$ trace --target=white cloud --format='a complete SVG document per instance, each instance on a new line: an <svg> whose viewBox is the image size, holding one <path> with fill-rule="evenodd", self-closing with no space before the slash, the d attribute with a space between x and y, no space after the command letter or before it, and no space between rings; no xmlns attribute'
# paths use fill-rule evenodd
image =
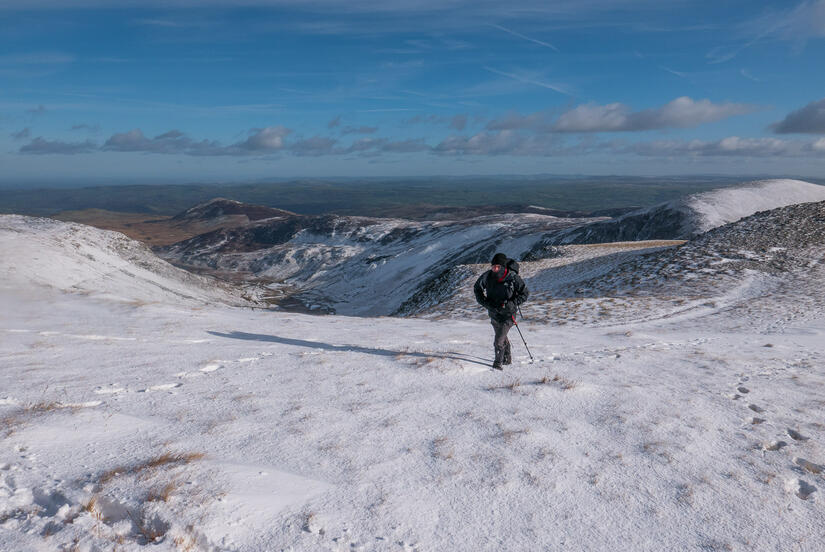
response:
<svg viewBox="0 0 825 552"><path fill-rule="evenodd" d="M690 128L703 124L754 111L757 107L745 104L729 103L716 104L707 99L695 100L688 97L679 97L660 107L634 112L629 106L617 102L604 105L592 104L582 104L566 111L553 120L550 112L537 112L526 115L511 113L502 118L490 121L487 125L487 130L503 130L528 129L539 132L575 133L645 131L672 128Z"/></svg>
<svg viewBox="0 0 825 552"><path fill-rule="evenodd" d="M817 143L782 140L775 138L744 138L736 136L732 136L716 141L704 141L700 140L684 141L675 140L669 141L658 141L634 144L621 149L622 152L634 153L646 156L708 156L753 157L799 157L815 155L819 151Z"/></svg>
<svg viewBox="0 0 825 552"><path fill-rule="evenodd" d="M561 115L552 126L553 130L559 132L590 132L639 131L672 128L688 128L755 111L755 106L733 103L715 104L706 99L696 101L688 97L679 97L658 108L634 112L626 105L619 103L603 105L588 104L579 106Z"/></svg>
<svg viewBox="0 0 825 552"><path fill-rule="evenodd" d="M292 130L282 126L273 126L257 129L253 129L253 134L244 142L237 144L238 147L251 151L261 152L262 151L278 151L284 147L284 139Z"/></svg>
<svg viewBox="0 0 825 552"><path fill-rule="evenodd" d="M773 131L779 134L792 133L810 133L817 134L821 133L825 134L825 98L812 102L803 107L788 114L783 120L772 125Z"/></svg>

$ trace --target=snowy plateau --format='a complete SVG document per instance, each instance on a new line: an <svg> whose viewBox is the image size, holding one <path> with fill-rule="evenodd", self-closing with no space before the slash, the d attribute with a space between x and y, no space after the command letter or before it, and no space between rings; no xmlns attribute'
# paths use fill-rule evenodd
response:
<svg viewBox="0 0 825 552"><path fill-rule="evenodd" d="M612 219L565 219L538 214L492 215L469 220L426 222L270 213L264 218L239 216L239 226L220 228L154 252L121 234L56 220L0 215L0 550L5 551L501 551L823 551L825 543L825 187L798 181L776 179L708 192ZM519 259L530 295L519 324L534 361L513 329L514 363L503 372L491 371L493 331L469 289L497 249Z"/></svg>

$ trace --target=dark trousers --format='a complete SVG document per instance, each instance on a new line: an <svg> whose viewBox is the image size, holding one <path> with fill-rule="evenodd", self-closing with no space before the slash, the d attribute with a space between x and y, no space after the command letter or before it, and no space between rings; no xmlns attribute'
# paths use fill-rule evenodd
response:
<svg viewBox="0 0 825 552"><path fill-rule="evenodd" d="M494 317L490 319L495 332L494 341L495 359L494 364L499 366L503 364L510 364L511 360L511 348L507 335L514 323L512 317L504 318L500 318Z"/></svg>

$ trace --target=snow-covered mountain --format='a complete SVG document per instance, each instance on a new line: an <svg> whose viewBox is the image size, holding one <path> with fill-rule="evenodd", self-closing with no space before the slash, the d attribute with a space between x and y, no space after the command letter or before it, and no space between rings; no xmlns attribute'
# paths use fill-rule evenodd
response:
<svg viewBox="0 0 825 552"><path fill-rule="evenodd" d="M175 267L160 259L144 245L116 232L101 230L85 225L61 222L51 219L0 214L0 287L16 288L33 284L48 288L136 302L177 301L242 303L237 293L229 290L214 280L201 277Z"/></svg>
<svg viewBox="0 0 825 552"><path fill-rule="evenodd" d="M295 216L270 219L235 228L213 231L159 250L163 257L181 266L224 273L246 274L248 279L270 281L274 293L289 293L291 299L313 310L362 315L387 315L395 312L420 289L431 286L456 265L488 262L496 251L506 251L515 258L523 257L544 233L580 224L593 219L571 219L533 214L494 215L459 221L419 222L406 220L334 216Z"/></svg>
<svg viewBox="0 0 825 552"><path fill-rule="evenodd" d="M638 242L646 240L683 240L760 211L793 204L825 199L825 187L796 180L769 180L702 193L611 219L561 218L531 214L492 215L457 221L417 221L335 216L299 216L280 212L268 219L214 231L158 250L165 259L186 268L239 277L269 285L271 300L289 308L357 315L422 314L462 294L456 290L482 269L494 252L503 250L516 259L534 261L566 255L565 264L575 257L602 257L606 249L563 249L559 246L611 242ZM675 245L667 242L659 245L621 245L612 259L616 261L645 248ZM204 221L212 211L208 204L194 209ZM592 275L606 271L608 263L595 261ZM558 274L565 281L577 278Z"/></svg>
<svg viewBox="0 0 825 552"><path fill-rule="evenodd" d="M542 246L566 244L598 243L664 239L668 240L689 239L717 227L753 214L757 212L795 204L825 200L825 187L798 180L779 179L753 182L744 185L694 194L686 197L629 213L612 220L595 222L545 236Z"/></svg>

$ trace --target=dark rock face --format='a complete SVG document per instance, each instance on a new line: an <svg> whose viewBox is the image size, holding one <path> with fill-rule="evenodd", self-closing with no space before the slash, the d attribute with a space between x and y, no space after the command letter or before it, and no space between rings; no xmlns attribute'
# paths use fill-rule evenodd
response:
<svg viewBox="0 0 825 552"><path fill-rule="evenodd" d="M397 309L392 315L403 316L417 313L425 309L439 304L453 296L456 288L475 272L467 266L455 266L446 270L422 286Z"/></svg>
<svg viewBox="0 0 825 552"><path fill-rule="evenodd" d="M716 293L728 283L734 287L746 272L776 277L807 270L820 257L825 255L825 202L798 204L759 213L711 230L680 246L640 257L622 265L610 273L581 285L587 295L622 294L662 294L699 295ZM566 292L572 296L576 291L571 289Z"/></svg>
<svg viewBox="0 0 825 552"><path fill-rule="evenodd" d="M653 240L667 240L690 239L694 235L694 230L691 226L692 216L687 210L678 208L672 205L668 204L655 208L624 215L615 220L592 223L558 235L549 241L550 245L573 244L585 244L630 241Z"/></svg>

